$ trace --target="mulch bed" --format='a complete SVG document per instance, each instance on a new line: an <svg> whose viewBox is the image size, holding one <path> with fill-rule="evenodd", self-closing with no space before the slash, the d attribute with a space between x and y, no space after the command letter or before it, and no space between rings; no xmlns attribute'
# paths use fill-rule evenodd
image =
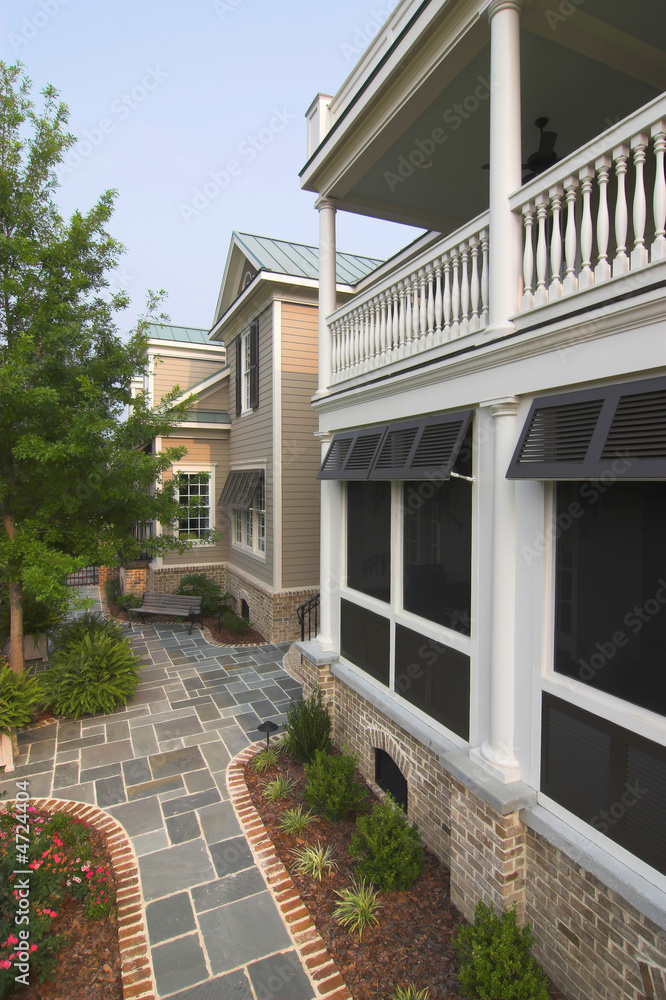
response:
<svg viewBox="0 0 666 1000"><path fill-rule="evenodd" d="M251 646L265 644L267 641L259 631L251 627L241 633L231 631L225 628L218 628L218 617L203 616L202 620L205 627L208 631L213 642L223 646ZM178 623L178 619L171 615L150 615L143 624L154 624L167 625ZM109 614L115 619L124 623L129 623L129 613L119 610L115 605L107 604ZM134 622L140 621L135 617ZM182 623L187 624L184 620Z"/></svg>
<svg viewBox="0 0 666 1000"><path fill-rule="evenodd" d="M285 834L279 827L279 820L284 810L304 803L305 776L303 767L293 756L285 754L281 760L280 773L287 773L294 782L294 792L277 803L268 803L261 793L264 783L277 775L275 768L259 775L249 762L245 768L245 779L254 803L276 848L276 852L287 868L354 1000L386 1000L397 987L407 987L410 983L420 989L429 987L431 1000L462 1000L457 974L458 966L450 939L464 919L450 899L449 871L430 851L426 851L426 869L410 890L381 893L382 906L377 927L365 929L360 943L356 933L342 928L332 917L338 900L334 892L348 886L354 873L354 864L348 853L350 838L355 828L355 817L351 813L344 822L334 823L318 817L299 838ZM294 871L292 850L305 844L320 842L332 845L338 868L319 883ZM551 983L549 989L551 1000L567 1000ZM377 799L368 788L370 806Z"/></svg>
<svg viewBox="0 0 666 1000"><path fill-rule="evenodd" d="M57 966L53 978L41 985L35 977L29 986L14 987L6 996L8 1000L122 1000L123 994L116 913L115 906L107 918L97 921L86 918L83 901L69 898L58 910L53 926L55 933L66 935L66 940L59 952ZM113 865L102 834L91 828L90 833L94 856L113 874Z"/></svg>

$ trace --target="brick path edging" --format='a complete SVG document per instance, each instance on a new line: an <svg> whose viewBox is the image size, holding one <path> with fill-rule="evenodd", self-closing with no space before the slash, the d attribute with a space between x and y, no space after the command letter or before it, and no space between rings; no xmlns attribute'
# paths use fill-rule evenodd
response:
<svg viewBox="0 0 666 1000"><path fill-rule="evenodd" d="M117 920L123 995L123 1000L156 1000L156 991L150 957L137 858L128 835L122 825L102 809L85 803L51 798L30 799L30 804L37 809L65 812L85 822L105 837L106 845L112 860L116 884Z"/></svg>
<svg viewBox="0 0 666 1000"><path fill-rule="evenodd" d="M317 997L323 1000L352 1000L352 996L313 921L310 913L302 899L286 868L277 855L274 845L266 828L252 801L244 776L245 763L264 747L263 741L248 746L233 758L227 766L227 787L236 815L247 838L256 863L264 878L281 913L289 934L308 974Z"/></svg>

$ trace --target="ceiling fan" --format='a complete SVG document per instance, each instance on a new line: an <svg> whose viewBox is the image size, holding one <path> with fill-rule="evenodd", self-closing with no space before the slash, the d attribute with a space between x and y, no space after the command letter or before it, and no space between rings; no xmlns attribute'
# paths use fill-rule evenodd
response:
<svg viewBox="0 0 666 1000"><path fill-rule="evenodd" d="M528 157L527 163L522 164L522 169L529 172L523 179L523 183L532 179L553 165L559 159L554 148L558 133L550 131L543 131L549 120L547 117L541 117L535 120L536 127L540 129L540 140L538 149ZM487 170L491 166L487 163L482 165L482 169Z"/></svg>

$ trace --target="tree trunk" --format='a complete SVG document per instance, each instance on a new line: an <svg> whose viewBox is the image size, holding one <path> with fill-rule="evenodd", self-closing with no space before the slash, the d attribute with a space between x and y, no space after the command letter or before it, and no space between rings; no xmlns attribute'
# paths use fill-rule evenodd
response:
<svg viewBox="0 0 666 1000"><path fill-rule="evenodd" d="M25 669L24 652L23 613L23 595L22 584L20 580L14 580L10 578L8 586L10 613L10 642L9 663L10 667L14 672L21 673ZM14 538L16 530L13 515L5 514L3 518L5 531L10 539Z"/></svg>

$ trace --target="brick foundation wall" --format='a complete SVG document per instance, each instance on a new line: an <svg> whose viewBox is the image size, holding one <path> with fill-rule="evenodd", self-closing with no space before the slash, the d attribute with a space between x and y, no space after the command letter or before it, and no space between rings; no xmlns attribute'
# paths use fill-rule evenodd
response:
<svg viewBox="0 0 666 1000"><path fill-rule="evenodd" d="M133 594L138 597L142 595L148 588L148 576L149 564L146 562L136 562L120 568L121 593L126 593Z"/></svg>
<svg viewBox="0 0 666 1000"><path fill-rule="evenodd" d="M98 583L101 591L105 595L105 586L108 581L112 579L119 580L119 567L100 566L98 569Z"/></svg>
<svg viewBox="0 0 666 1000"><path fill-rule="evenodd" d="M289 667L302 681L306 698L318 682L330 703L335 744L360 755L360 769L374 789L374 747L380 747L392 756L408 782L409 819L417 823L427 846L451 868L451 899L470 921L479 898L499 909L516 904L519 922L528 922L535 935L534 956L558 987L572 1000L653 1000L666 998L666 933L596 878L521 822L518 812L503 816L441 767L436 756L331 673L329 666L318 667L294 650L289 653Z"/></svg>
<svg viewBox="0 0 666 1000"><path fill-rule="evenodd" d="M221 588L223 594L227 593L234 597L236 614L240 614L242 599L248 603L251 624L271 643L291 641L301 637L297 617L297 608L317 593L317 589L289 590L275 592L258 584L227 563L216 563L188 566L150 568L147 580L147 591L155 593L174 593L182 577L189 573L203 573L215 581Z"/></svg>

